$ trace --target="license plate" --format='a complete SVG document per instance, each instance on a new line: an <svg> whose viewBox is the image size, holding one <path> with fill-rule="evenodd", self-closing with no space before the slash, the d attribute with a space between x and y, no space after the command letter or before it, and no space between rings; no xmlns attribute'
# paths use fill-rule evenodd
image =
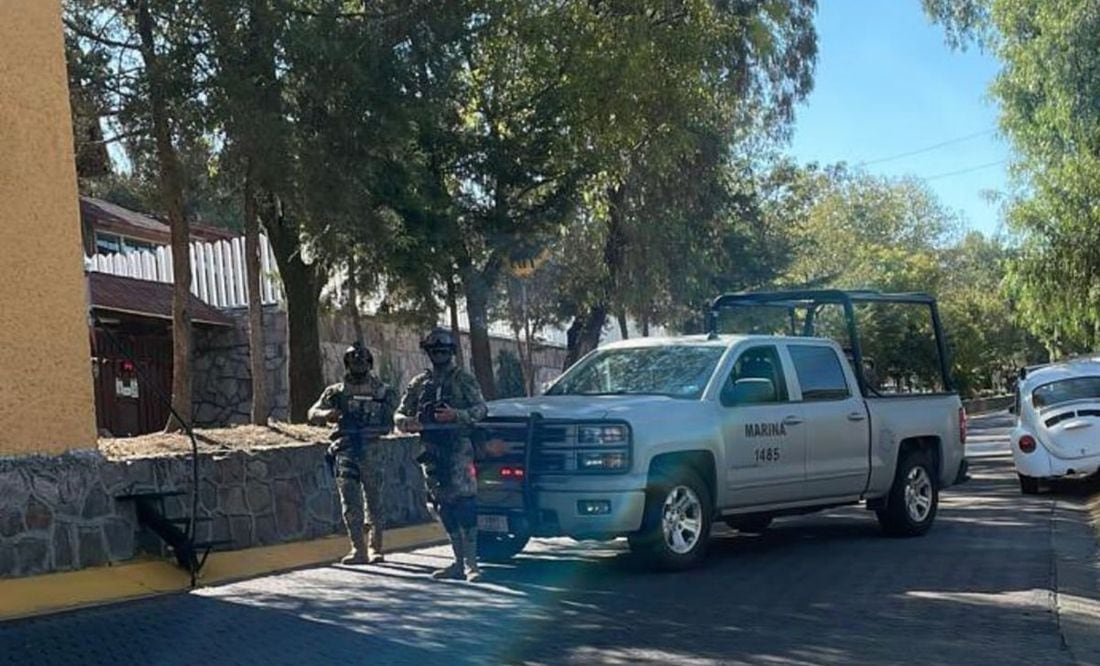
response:
<svg viewBox="0 0 1100 666"><path fill-rule="evenodd" d="M505 533L509 531L508 521L506 516L498 515L479 515L477 520L478 528L486 532Z"/></svg>

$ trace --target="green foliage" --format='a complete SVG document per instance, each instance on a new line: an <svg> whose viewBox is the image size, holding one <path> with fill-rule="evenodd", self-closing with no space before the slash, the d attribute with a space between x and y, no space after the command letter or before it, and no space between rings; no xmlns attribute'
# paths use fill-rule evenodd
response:
<svg viewBox="0 0 1100 666"><path fill-rule="evenodd" d="M1055 354L1090 350L1100 345L1100 210L1096 205L1100 192L1100 110L1095 101L1100 95L1100 79L1095 75L1100 63L1100 12L1094 2L1015 0L994 2L993 20L999 32L998 55L1004 66L992 90L1002 106L1001 126L1017 148L1020 188L1009 212L1009 222L1020 237L1020 253L1011 268L1011 286L1020 303L1024 321Z"/></svg>
<svg viewBox="0 0 1100 666"><path fill-rule="evenodd" d="M827 283L846 288L872 288L891 291L935 290L941 277L936 257L938 251L950 242L959 225L954 213L944 208L924 184L916 179L893 179L869 175L840 166L822 170L812 165L805 174L813 203L800 221L795 221L791 231L794 243L799 249L787 274L787 282L795 284Z"/></svg>
<svg viewBox="0 0 1100 666"><path fill-rule="evenodd" d="M190 216L238 228L246 205L253 205L272 239L290 300L311 299L328 274L351 269L359 292L386 291L382 313L426 323L438 315L440 286L453 281L463 289L472 322L483 322L491 309L527 326L573 317L592 307L626 311L647 324L695 325L700 306L716 292L760 284L774 279L784 262L783 221L766 200L782 180L760 173L760 155L789 129L795 103L810 91L816 48L812 0L779 0L763 3L586 2L535 3L524 1L321 3L305 0L148 0L154 19L187 210ZM158 158L151 137L147 77L134 50L130 7L121 0L67 0L67 17L75 95L83 110L123 137L125 173L87 183L85 189L151 212L165 207L156 191ZM519 309L515 283L501 283L507 266L532 257L550 257L527 283L530 295ZM480 377L493 372L485 344L471 349Z"/></svg>
<svg viewBox="0 0 1100 666"><path fill-rule="evenodd" d="M1000 384L1018 366L1042 359L1042 349L1014 318L1015 304L1003 287L1011 252L1000 239L988 238L976 232L958 237L959 221L954 213L944 208L927 187L916 180L875 177L841 167L822 169L810 166L795 181L800 182L802 221L794 226L795 255L785 280L788 285L830 286L895 292L920 291L936 295L948 340L954 385L968 395ZM865 353L874 363L878 378L900 384L914 382L927 388L937 383L938 369L929 313L918 308L874 305L861 308L857 315L863 335ZM844 341L848 338L838 313L828 313L819 328Z"/></svg>
<svg viewBox="0 0 1100 666"><path fill-rule="evenodd" d="M995 0L921 0L925 12L931 20L941 24L944 28L947 43L956 48L964 48L972 42L976 42L979 46L986 47L995 39L995 32L992 28L990 15L991 5Z"/></svg>
<svg viewBox="0 0 1100 666"><path fill-rule="evenodd" d="M1095 101L1100 95L1100 15L1096 3L1085 0L924 0L930 16L945 24L949 35L963 39L976 38L995 52L1003 67L991 90L1001 107L1000 127L1016 148L1014 190L1008 198L1007 213L1015 248L1007 264L1006 286L1021 322L1054 356L1096 349L1100 343L1100 211L1095 204L1100 191L1100 110Z"/></svg>

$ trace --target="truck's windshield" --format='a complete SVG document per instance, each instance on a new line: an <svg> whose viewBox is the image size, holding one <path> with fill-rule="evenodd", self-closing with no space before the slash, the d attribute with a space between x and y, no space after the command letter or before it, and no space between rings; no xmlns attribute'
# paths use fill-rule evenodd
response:
<svg viewBox="0 0 1100 666"><path fill-rule="evenodd" d="M655 394L684 399L698 399L726 348L717 346L676 346L600 350L569 370L547 391L547 395L594 395Z"/></svg>

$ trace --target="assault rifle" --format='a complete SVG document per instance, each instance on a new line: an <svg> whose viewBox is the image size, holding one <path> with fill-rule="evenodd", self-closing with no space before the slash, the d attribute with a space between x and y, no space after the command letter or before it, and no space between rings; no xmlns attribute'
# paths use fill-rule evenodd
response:
<svg viewBox="0 0 1100 666"><path fill-rule="evenodd" d="M433 445L429 450L428 446L415 460L424 467L426 474L435 478L443 485L449 483L451 475L437 473L452 466L452 458L462 437L467 435L476 445L479 435L483 434L476 424L469 424L453 422L445 423L438 422L435 417L435 411L449 407L445 401L424 400L418 407L417 420L421 427L420 434L423 441Z"/></svg>
<svg viewBox="0 0 1100 666"><path fill-rule="evenodd" d="M325 455L326 464L330 472L335 476L335 458L338 451L348 449L362 451L368 442L390 433L392 429L392 415L384 415L382 405L385 399L371 396L357 395L348 396L341 393L336 396L336 408L339 413L337 428L330 434L331 443Z"/></svg>

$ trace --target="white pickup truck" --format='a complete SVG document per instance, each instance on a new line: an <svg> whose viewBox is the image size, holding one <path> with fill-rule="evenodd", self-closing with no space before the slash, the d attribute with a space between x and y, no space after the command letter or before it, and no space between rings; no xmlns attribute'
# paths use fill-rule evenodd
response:
<svg viewBox="0 0 1100 666"><path fill-rule="evenodd" d="M852 369L863 366L852 304L876 300L930 307L945 388L949 386L943 337L934 300L924 295L884 295L861 292L814 291L727 295L714 301L710 335L629 340L604 346L574 364L540 397L494 401L482 430L478 465L480 548L484 558L499 561L520 552L530 537L549 536L607 539L623 536L659 568L676 569L697 565L705 555L712 523L719 519L736 529L752 533L765 529L773 518L861 502L874 511L887 534L909 537L927 532L936 517L939 490L965 478L965 416L957 393L949 392L883 396L868 388L866 378ZM777 304L792 311L802 306L811 314L827 304L841 307L847 315L852 344L849 350L823 337L717 334L717 313L727 307Z"/></svg>

